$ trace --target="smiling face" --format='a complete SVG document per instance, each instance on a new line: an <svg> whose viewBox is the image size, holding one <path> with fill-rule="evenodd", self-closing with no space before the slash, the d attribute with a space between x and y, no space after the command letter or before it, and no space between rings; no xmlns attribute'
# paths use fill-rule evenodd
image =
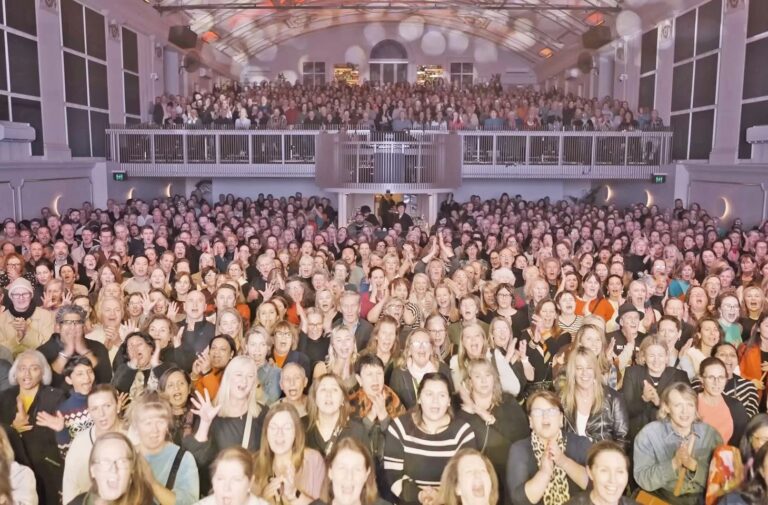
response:
<svg viewBox="0 0 768 505"><path fill-rule="evenodd" d="M85 365L77 365L69 376L65 378L66 383L72 386L73 390L79 394L86 395L90 392L94 383L95 375L92 367Z"/></svg>
<svg viewBox="0 0 768 505"><path fill-rule="evenodd" d="M597 503L619 503L628 482L628 471L625 456L619 452L612 450L604 450L595 457L593 463L588 469L588 474L593 484L593 494L598 497Z"/></svg>
<svg viewBox="0 0 768 505"><path fill-rule="evenodd" d="M122 440L111 439L100 442L95 448L89 473L95 482L98 495L101 499L110 502L119 498L127 491L130 480L132 461L129 447Z"/></svg>
<svg viewBox="0 0 768 505"><path fill-rule="evenodd" d="M433 350L431 342L431 339L427 333L419 331L418 333L412 335L410 345L410 355L416 365L420 367L426 366L432 356Z"/></svg>

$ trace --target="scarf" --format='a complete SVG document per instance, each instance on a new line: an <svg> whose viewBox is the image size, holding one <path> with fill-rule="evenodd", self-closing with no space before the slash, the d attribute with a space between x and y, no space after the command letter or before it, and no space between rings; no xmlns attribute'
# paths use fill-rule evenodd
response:
<svg viewBox="0 0 768 505"><path fill-rule="evenodd" d="M8 304L7 308L10 314L15 318L21 318L27 320L31 318L33 314L36 309L36 304L32 301L29 306L26 310L22 311L17 311L14 307L12 303Z"/></svg>
<svg viewBox="0 0 768 505"><path fill-rule="evenodd" d="M416 384L416 385L420 384L423 377L428 373L437 372L437 368L430 360L423 368L418 366L412 359L409 359L408 370L411 374Z"/></svg>
<svg viewBox="0 0 768 505"><path fill-rule="evenodd" d="M545 490L543 500L544 505L562 505L570 500L570 495L567 475L564 469L555 465L550 481ZM547 442L540 439L535 432L531 432L531 439L532 449L538 465L540 468L542 458L546 452ZM565 452L565 438L561 433L557 441L558 446L563 453Z"/></svg>

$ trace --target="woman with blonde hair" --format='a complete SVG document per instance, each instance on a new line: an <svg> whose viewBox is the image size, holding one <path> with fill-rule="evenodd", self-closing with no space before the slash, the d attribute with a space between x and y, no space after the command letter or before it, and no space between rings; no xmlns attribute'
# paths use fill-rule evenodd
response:
<svg viewBox="0 0 768 505"><path fill-rule="evenodd" d="M259 403L262 393L258 380L258 368L255 361L247 356L236 356L229 364L224 372L216 398L212 401L207 391L203 393L197 392L190 400L193 406L192 411L198 418L194 433L184 437L182 445L193 454L200 467L204 468L213 461L219 450L240 445L252 451L258 450L260 441L259 436L266 410Z"/></svg>
<svg viewBox="0 0 768 505"><path fill-rule="evenodd" d="M339 326L331 330L330 343L326 360L315 365L313 372L313 377L317 378L325 374L331 373L337 375L341 380L347 390L352 390L357 383L354 371L354 364L357 358L355 335L345 326Z"/></svg>
<svg viewBox="0 0 768 505"><path fill-rule="evenodd" d="M500 480L506 475L508 451L511 444L529 436L530 431L525 413L514 396L502 392L502 387L494 365L486 359L471 359L467 365L468 375L464 385L467 391L468 401L463 402L462 410L458 415L471 425L485 455L489 457Z"/></svg>
<svg viewBox="0 0 768 505"><path fill-rule="evenodd" d="M398 335L398 326L396 320L390 316L382 315L374 327L365 352L378 356L384 364L386 375L389 376L394 365L401 353Z"/></svg>
<svg viewBox="0 0 768 505"><path fill-rule="evenodd" d="M449 324L459 321L460 315L456 302L456 298L451 288L445 283L439 283L435 289L435 299L436 307L435 312L441 316Z"/></svg>
<svg viewBox="0 0 768 505"><path fill-rule="evenodd" d="M443 505L496 505L503 494L500 489L500 481L497 477L490 460L484 454L473 448L461 448L449 461L443 470L440 485L440 497L439 502Z"/></svg>
<svg viewBox="0 0 768 505"><path fill-rule="evenodd" d="M295 407L284 401L273 406L266 415L261 432L260 448L255 456L256 468L253 492L273 504L283 503L285 498L293 505L306 505L319 498L326 473L326 466L322 455L317 451L305 446L305 431Z"/></svg>
<svg viewBox="0 0 768 505"><path fill-rule="evenodd" d="M249 332L246 343L245 352L250 357L256 362L258 379L263 391L263 398L264 402L267 406L271 405L279 399L281 394L280 385L281 369L270 362L268 358L271 354L273 342L272 336L262 326L254 326Z"/></svg>
<svg viewBox="0 0 768 505"><path fill-rule="evenodd" d="M98 505L104 503L119 505L149 505L154 503L154 494L149 482L148 468L129 439L124 434L117 432L108 432L99 437L95 442L89 458L88 464L92 482L91 490L78 496L69 505Z"/></svg>
<svg viewBox="0 0 768 505"><path fill-rule="evenodd" d="M274 302L270 301L266 301L261 303L257 309L254 321L254 325L259 325L263 327L271 334L273 333L275 324L281 319L279 311Z"/></svg>
<svg viewBox="0 0 768 505"><path fill-rule="evenodd" d="M348 437L340 440L331 450L327 458L328 474L322 489L320 505L347 505L351 504L368 505L384 505L388 503L379 498L376 482L376 469L373 459L363 443L356 439Z"/></svg>
<svg viewBox="0 0 768 505"><path fill-rule="evenodd" d="M566 367L565 382L560 393L564 414L566 430L580 436L584 436L595 442L603 440L614 440L626 449L628 445L629 418L627 408L623 398L616 392L605 385L597 355L585 346L579 346L571 351Z"/></svg>
<svg viewBox="0 0 768 505"><path fill-rule="evenodd" d="M428 332L422 329L417 329L409 334L400 357L395 363L388 384L408 410L417 403L417 387L425 374L437 372L442 373L446 377L451 377L449 366L439 360L434 351L431 338Z"/></svg>
<svg viewBox="0 0 768 505"><path fill-rule="evenodd" d="M215 331L214 334L219 335L223 334L232 338L235 342L237 346L237 352L242 353L245 347L243 318L237 310L233 308L226 308L217 312Z"/></svg>
<svg viewBox="0 0 768 505"><path fill-rule="evenodd" d="M497 282L490 280L492 281L482 281L479 285L480 313L478 317L485 322L489 324L494 317L494 312L497 308L496 301L496 290L498 286Z"/></svg>

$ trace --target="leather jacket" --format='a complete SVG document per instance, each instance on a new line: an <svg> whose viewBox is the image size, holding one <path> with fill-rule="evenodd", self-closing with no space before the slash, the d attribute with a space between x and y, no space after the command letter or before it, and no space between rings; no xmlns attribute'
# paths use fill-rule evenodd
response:
<svg viewBox="0 0 768 505"><path fill-rule="evenodd" d="M594 442L608 439L613 440L622 445L623 449L628 450L629 417L626 405L622 396L611 388L603 386L604 395L602 408L599 413L590 415L587 422L585 433L588 438ZM578 434L576 419L570 413L565 413L565 430L571 433Z"/></svg>

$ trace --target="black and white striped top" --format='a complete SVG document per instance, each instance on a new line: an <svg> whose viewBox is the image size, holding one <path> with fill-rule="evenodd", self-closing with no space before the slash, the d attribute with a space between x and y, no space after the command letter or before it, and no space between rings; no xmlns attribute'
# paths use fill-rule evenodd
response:
<svg viewBox="0 0 768 505"><path fill-rule="evenodd" d="M443 469L454 454L463 447L476 447L475 434L469 423L454 418L446 429L436 434L425 433L414 423L413 416L409 413L392 420L387 431L384 454L384 469L388 484L395 496L399 497L402 503L416 503L420 486L438 486Z"/></svg>
<svg viewBox="0 0 768 505"><path fill-rule="evenodd" d="M758 413L758 403L759 399L757 389L752 382L739 376L734 374L732 378L728 380L723 392L725 395L739 400L744 407L750 419ZM699 376L692 381L692 386L696 392L701 392L703 388Z"/></svg>

